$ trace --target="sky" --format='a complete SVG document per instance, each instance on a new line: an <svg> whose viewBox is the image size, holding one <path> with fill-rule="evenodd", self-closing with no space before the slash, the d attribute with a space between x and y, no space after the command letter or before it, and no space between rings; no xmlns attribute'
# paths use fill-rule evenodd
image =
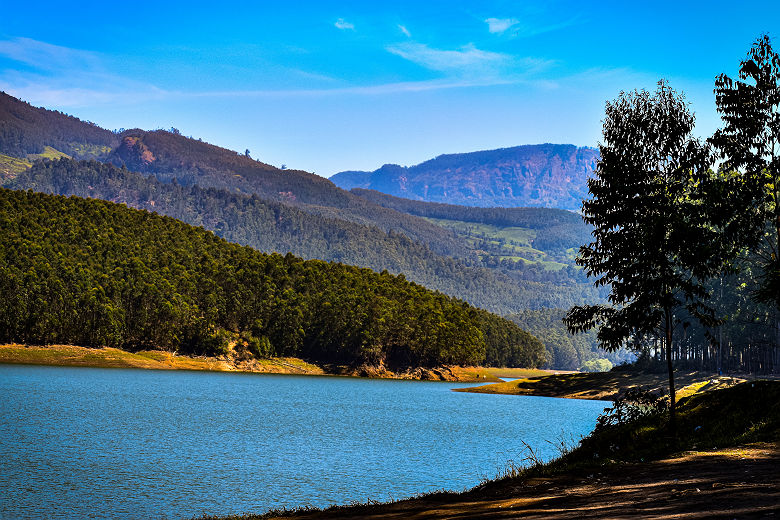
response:
<svg viewBox="0 0 780 520"><path fill-rule="evenodd" d="M739 64L757 37L767 33L780 49L780 2L675 2L497 1L359 1L211 2L6 2L0 22L0 89L37 106L59 110L107 128L179 129L181 133L241 152L248 148L255 159L328 176L343 170L373 170L386 163L412 165L440 155L548 142L596 146L600 138L605 103L627 90L654 89L658 80L667 79L673 89L683 92L697 118L696 135L707 138L720 124L712 91L717 74L736 75Z"/></svg>

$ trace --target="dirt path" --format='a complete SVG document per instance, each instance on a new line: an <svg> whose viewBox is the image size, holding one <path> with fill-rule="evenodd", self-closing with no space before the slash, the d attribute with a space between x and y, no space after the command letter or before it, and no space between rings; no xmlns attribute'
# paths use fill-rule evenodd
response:
<svg viewBox="0 0 780 520"><path fill-rule="evenodd" d="M642 518L651 519L687 519L780 518L780 450L775 443L709 452L694 452L672 459L642 464L625 465L549 478L534 479L523 484L507 481L493 483L482 489L459 495L443 494L384 505L339 508L319 513L307 513L288 517L299 519L371 519L378 520L401 519L508 519L513 518L557 520Z"/></svg>

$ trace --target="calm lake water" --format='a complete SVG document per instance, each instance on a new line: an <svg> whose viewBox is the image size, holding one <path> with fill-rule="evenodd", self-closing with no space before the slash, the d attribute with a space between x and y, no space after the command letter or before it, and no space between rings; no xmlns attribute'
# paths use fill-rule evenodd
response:
<svg viewBox="0 0 780 520"><path fill-rule="evenodd" d="M318 377L0 365L0 518L190 518L204 514L259 513L271 508L395 499L437 489L461 490L477 485L483 477L493 477L510 460L520 461L524 456L521 439L551 458L556 451L545 441L582 436L592 430L605 402L460 393L450 391L461 384Z"/></svg>

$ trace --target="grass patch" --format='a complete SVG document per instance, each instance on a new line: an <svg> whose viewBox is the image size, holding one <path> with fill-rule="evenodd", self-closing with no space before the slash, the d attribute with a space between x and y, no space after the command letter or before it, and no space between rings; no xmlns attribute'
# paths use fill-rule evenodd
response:
<svg viewBox="0 0 780 520"><path fill-rule="evenodd" d="M210 357L196 357L182 356L168 351L146 351L132 352L111 348L100 348L96 349L67 345L31 346L13 344L0 346L0 363L13 364L96 367L101 368L132 368L174 370L231 371L319 375L324 373L323 369L317 366L296 358L277 358L254 360L250 363L235 365L226 360Z"/></svg>
<svg viewBox="0 0 780 520"><path fill-rule="evenodd" d="M541 369L525 368L505 368L507 367L495 368L490 367L488 371L497 377L504 379L521 379L535 377L540 377L562 373L570 373L566 371L558 371Z"/></svg>
<svg viewBox="0 0 780 520"><path fill-rule="evenodd" d="M74 156L85 159L89 158L96 159L101 159L108 155L112 149L110 146L81 143L68 143Z"/></svg>
<svg viewBox="0 0 780 520"><path fill-rule="evenodd" d="M32 164L31 162L24 159L20 159L6 155L0 154L0 181L13 178L30 168Z"/></svg>
<svg viewBox="0 0 780 520"><path fill-rule="evenodd" d="M449 367L449 370L453 375L457 377L458 381L465 382L497 382L501 380L500 377L495 374L494 369L482 367L462 367L453 366Z"/></svg>
<svg viewBox="0 0 780 520"><path fill-rule="evenodd" d="M39 154L28 154L26 158L30 161L33 161L41 159L45 159L54 160L62 158L70 158L70 156L50 146L45 146L43 152Z"/></svg>

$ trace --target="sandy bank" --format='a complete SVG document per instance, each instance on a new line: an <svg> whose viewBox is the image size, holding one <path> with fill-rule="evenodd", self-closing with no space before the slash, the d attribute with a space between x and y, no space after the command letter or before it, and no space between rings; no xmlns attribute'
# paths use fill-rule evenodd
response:
<svg viewBox="0 0 780 520"><path fill-rule="evenodd" d="M97 349L68 345L34 346L12 344L0 346L0 363L113 368L135 368L165 370L191 370L312 375L332 375L377 378L468 382L493 382L501 380L488 369L481 367L464 367L450 366L430 368L417 367L401 372L394 372L382 367L365 366L351 367L331 365L321 366L296 358L289 357L264 359L226 357L191 357L163 351L142 351L133 353L113 348L101 348Z"/></svg>

